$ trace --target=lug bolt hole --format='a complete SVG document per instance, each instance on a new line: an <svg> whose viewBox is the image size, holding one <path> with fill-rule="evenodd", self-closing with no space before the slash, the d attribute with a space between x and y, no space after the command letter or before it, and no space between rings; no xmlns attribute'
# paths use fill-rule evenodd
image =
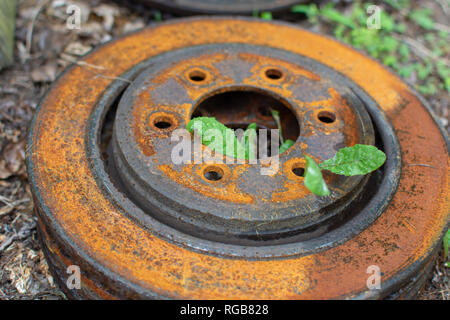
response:
<svg viewBox="0 0 450 320"><path fill-rule="evenodd" d="M318 117L319 121L324 122L322 123L330 124L336 121L336 116L334 113L327 111L322 111L318 113Z"/></svg>
<svg viewBox="0 0 450 320"><path fill-rule="evenodd" d="M163 131L173 130L176 126L177 125L177 121L170 116L168 115L154 115L150 121L149 121L153 128L154 129L158 130Z"/></svg>
<svg viewBox="0 0 450 320"><path fill-rule="evenodd" d="M156 127L160 129L166 129L171 127L171 124L165 121L157 121L159 122L155 122L155 127Z"/></svg>
<svg viewBox="0 0 450 320"><path fill-rule="evenodd" d="M283 72L281 70L275 69L269 69L265 71L265 73L266 77L273 80L278 80L282 78L283 76Z"/></svg>
<svg viewBox="0 0 450 320"><path fill-rule="evenodd" d="M292 171L296 176L300 177L303 177L305 172L305 169L302 167L294 167L293 169L292 167Z"/></svg>
<svg viewBox="0 0 450 320"><path fill-rule="evenodd" d="M207 76L208 75L204 72L200 70L194 70L189 73L189 79L194 82L201 82L206 80Z"/></svg>
<svg viewBox="0 0 450 320"><path fill-rule="evenodd" d="M215 167L207 167L204 171L204 176L207 180L212 181L214 182L219 181L223 178L224 174L224 172L221 168L217 167L213 166Z"/></svg>

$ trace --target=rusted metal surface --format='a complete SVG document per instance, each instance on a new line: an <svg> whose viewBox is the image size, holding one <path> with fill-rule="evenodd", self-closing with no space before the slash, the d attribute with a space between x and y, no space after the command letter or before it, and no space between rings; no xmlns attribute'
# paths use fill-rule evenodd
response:
<svg viewBox="0 0 450 320"><path fill-rule="evenodd" d="M58 280L65 283L67 265L79 265L83 274L81 290L65 290L72 298L206 298L297 299L409 297L417 291L424 276L419 276L420 271L431 264L448 222L449 206L448 192L449 162L447 141L421 98L397 77L372 60L344 45L288 24L236 18L195 18L175 21L144 30L101 47L84 58L86 64L73 66L58 80L39 108L30 133L28 161L41 237L51 266ZM297 140L295 146L280 156L280 170L272 176L260 176L258 167L250 164L216 165L223 178L212 182L203 177L207 164L175 165L170 162L171 132L177 128L183 128L193 115L213 115L226 124L238 128L254 122L267 129L276 127L266 109L275 105L281 112L287 137ZM325 177L332 191L331 198L319 199L304 189L302 180L291 169L303 166L302 153L320 160L330 158L339 148L357 143L375 144L385 151L388 159L385 165L370 176L349 178L330 175ZM367 267L377 265L383 273L380 290L367 290ZM108 139L107 128L112 126L114 134Z"/></svg>
<svg viewBox="0 0 450 320"><path fill-rule="evenodd" d="M272 11L281 11L289 9L292 6L299 3L306 2L303 0L137 0L130 1L126 0L129 3L135 4L136 2L151 6L154 6L173 11L177 13L200 14L252 14L253 12Z"/></svg>

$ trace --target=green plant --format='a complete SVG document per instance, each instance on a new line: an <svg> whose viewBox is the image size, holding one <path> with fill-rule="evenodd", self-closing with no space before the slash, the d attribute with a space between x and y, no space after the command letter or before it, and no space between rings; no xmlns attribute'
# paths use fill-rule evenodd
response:
<svg viewBox="0 0 450 320"><path fill-rule="evenodd" d="M320 8L316 4L298 5L292 7L291 12L307 15L309 21L314 24L321 20L332 27L336 38L350 45L366 52L373 57L380 60L386 65L397 71L400 76L406 79L418 79L416 89L425 95L434 95L440 90L446 90L450 93L450 71L448 58L450 51L448 28L434 22L432 9L421 9L411 10L410 0L385 0L383 5L384 9L380 13L380 29L369 29L367 25L368 15L366 10L372 3L359 1L354 1L350 10L344 14L334 7L334 3L330 2ZM409 21L428 32L423 36L427 46L408 36L406 25Z"/></svg>
<svg viewBox="0 0 450 320"><path fill-rule="evenodd" d="M154 11L154 20L157 22L161 22L163 20L162 15L162 14L159 10L155 10L157 11Z"/></svg>
<svg viewBox="0 0 450 320"><path fill-rule="evenodd" d="M409 13L409 18L411 19L423 28L427 30L432 30L434 27L434 22L432 18L432 10L428 8L422 8L424 9L419 9L411 11L410 15Z"/></svg>
<svg viewBox="0 0 450 320"><path fill-rule="evenodd" d="M385 162L386 158L385 154L374 146L357 144L351 147L347 147L340 149L334 157L318 164L310 157L305 155L306 164L304 176L304 184L314 194L320 196L329 196L330 192L323 178L321 170L327 170L337 174L348 176L361 175L367 174L379 168ZM208 146L215 151L238 159L243 154L245 159L254 159L256 147L252 142L256 136L257 125L254 123L250 124L244 133L243 138L239 141L232 130L221 123L213 117L198 117L191 120L186 127L188 131L197 135L201 138L202 144ZM282 133L280 129L280 140L282 144L279 149L279 153L284 152L294 144L294 141L290 140L283 141ZM279 115L278 111L271 110L272 115L277 123L278 128L281 129ZM216 140L217 135L221 135L222 139Z"/></svg>
<svg viewBox="0 0 450 320"><path fill-rule="evenodd" d="M15 26L16 4L17 6L16 0L11 0L9 1L0 1L0 68L8 66L13 63L14 37L15 30Z"/></svg>
<svg viewBox="0 0 450 320"><path fill-rule="evenodd" d="M265 20L272 20L273 16L272 18L272 13L270 12L261 12L261 18Z"/></svg>

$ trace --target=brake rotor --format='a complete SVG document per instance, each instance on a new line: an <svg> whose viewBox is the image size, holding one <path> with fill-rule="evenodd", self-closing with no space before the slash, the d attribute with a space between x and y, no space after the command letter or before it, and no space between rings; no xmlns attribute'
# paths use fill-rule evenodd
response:
<svg viewBox="0 0 450 320"><path fill-rule="evenodd" d="M423 99L396 76L376 62L345 45L289 24L241 18L196 18L173 20L141 31L104 45L67 70L54 85L39 107L30 132L27 159L43 246L50 266L62 288L71 298L287 299L332 298L410 298L421 288L430 270L448 223L449 204L448 195L449 160L446 134L439 128ZM202 163L175 164L170 157L177 143L173 138L176 129L184 128L193 116L213 116L230 127L243 128L255 121L261 128L274 129L276 125L269 113L270 107L279 110L284 134L297 143L279 156L279 167L269 175L260 174L267 162L219 164ZM387 160L383 167L368 176L347 177L324 174L332 195L318 198L305 189L300 172L304 167L303 153L321 161L332 157L340 148L358 143L375 145L386 153ZM70 265L80 266L82 287L78 290L66 287ZM367 285L373 265L381 270L381 288L369 289Z"/></svg>
<svg viewBox="0 0 450 320"><path fill-rule="evenodd" d="M139 2L146 5L155 6L178 13L211 14L252 14L253 12L276 11L282 11L288 9L294 5L306 1L302 0L141 0L137 1L127 1L130 2Z"/></svg>

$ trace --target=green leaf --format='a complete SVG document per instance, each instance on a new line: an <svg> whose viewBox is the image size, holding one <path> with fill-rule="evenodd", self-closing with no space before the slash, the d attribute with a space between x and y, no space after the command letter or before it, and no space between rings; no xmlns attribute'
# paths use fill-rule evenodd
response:
<svg viewBox="0 0 450 320"><path fill-rule="evenodd" d="M434 27L434 22L431 16L432 12L432 10L427 8L423 9L420 9L414 10L409 14L409 18L410 18L416 23L423 28L427 30L432 30Z"/></svg>
<svg viewBox="0 0 450 320"><path fill-rule="evenodd" d="M283 144L279 147L279 154L280 154L286 151L291 147L293 146L295 142L292 140L288 139L286 140L285 140Z"/></svg>
<svg viewBox="0 0 450 320"><path fill-rule="evenodd" d="M412 65L408 65L401 67L398 71L399 75L403 78L407 78L411 76L412 72L415 70L415 66L411 64Z"/></svg>
<svg viewBox="0 0 450 320"><path fill-rule="evenodd" d="M336 38L342 41L344 41L344 33L347 29L348 28L344 25L340 24L334 29L334 34Z"/></svg>
<svg viewBox="0 0 450 320"><path fill-rule="evenodd" d="M362 26L366 25L367 21L367 14L365 9L363 8L362 7L360 2L355 2L353 8L351 16L357 21L360 26Z"/></svg>
<svg viewBox="0 0 450 320"><path fill-rule="evenodd" d="M245 155L246 159L256 159L257 141L256 143L257 136L256 132L257 128L257 124L255 123L251 123L244 132L243 138L244 140Z"/></svg>
<svg viewBox="0 0 450 320"><path fill-rule="evenodd" d="M444 80L444 84L447 91L450 92L450 77L446 77Z"/></svg>
<svg viewBox="0 0 450 320"><path fill-rule="evenodd" d="M381 11L380 21L381 23L381 28L386 31L389 32L393 31L394 30L396 26L394 18L388 14L383 10L384 11Z"/></svg>
<svg viewBox="0 0 450 320"><path fill-rule="evenodd" d="M401 57L402 57L402 61L405 62L409 60L410 56L410 50L407 44L401 44L398 49L398 51Z"/></svg>
<svg viewBox="0 0 450 320"><path fill-rule="evenodd" d="M15 27L16 3L16 0L5 0L0 2L0 69L5 66L10 66L13 62L14 39Z"/></svg>
<svg viewBox="0 0 450 320"><path fill-rule="evenodd" d="M405 33L407 29L407 28L406 24L402 23L398 23L400 24L396 24L394 30L399 33Z"/></svg>
<svg viewBox="0 0 450 320"><path fill-rule="evenodd" d="M366 49L371 56L378 58L381 46L381 42L380 38L378 34L378 30L374 29L358 28L351 31L350 36L351 34L351 44L359 49Z"/></svg>
<svg viewBox="0 0 450 320"><path fill-rule="evenodd" d="M388 4L394 8L398 10L400 10L409 7L410 3L409 4L409 0L384 0L384 2Z"/></svg>
<svg viewBox="0 0 450 320"><path fill-rule="evenodd" d="M401 7L399 3L396 2L398 1L392 0L384 0L384 2L396 9L399 10L401 10Z"/></svg>
<svg viewBox="0 0 450 320"><path fill-rule="evenodd" d="M272 13L270 12L262 12L261 14L261 18L265 20L272 20L273 16L272 18Z"/></svg>
<svg viewBox="0 0 450 320"><path fill-rule="evenodd" d="M312 3L314 4L306 5L296 5L291 8L291 12L296 13L300 13L304 14L309 18L316 17L319 13L319 9L318 9L316 4Z"/></svg>
<svg viewBox="0 0 450 320"><path fill-rule="evenodd" d="M432 95L436 94L438 90L435 84L430 82L428 83L423 84L425 85L421 85L417 86L418 91L422 94L425 95Z"/></svg>
<svg viewBox="0 0 450 320"><path fill-rule="evenodd" d="M381 41L381 46L380 50L388 52L395 52L399 44L398 40L390 36L384 36Z"/></svg>
<svg viewBox="0 0 450 320"><path fill-rule="evenodd" d="M396 66L397 62L397 57L394 55L388 55L383 58L383 64L385 64L387 66Z"/></svg>
<svg viewBox="0 0 450 320"><path fill-rule="evenodd" d="M304 178L304 184L306 188L316 195L321 196L327 196L331 194L323 178L319 165L310 157L305 155L306 163Z"/></svg>
<svg viewBox="0 0 450 320"><path fill-rule="evenodd" d="M276 110L270 109L271 114L275 121L277 125L277 127L279 131L279 137L282 144L284 143L284 141L282 133L282 129L280 117L279 112Z"/></svg>
<svg viewBox="0 0 450 320"><path fill-rule="evenodd" d="M355 23L351 17L348 17L344 15L337 10L329 6L327 6L321 10L321 15L336 23L343 24L353 29L357 27Z"/></svg>
<svg viewBox="0 0 450 320"><path fill-rule="evenodd" d="M239 154L245 156L244 146L240 143L235 135L233 130L227 127L218 121L213 117L197 117L190 121L187 126L187 130L192 133L195 132L201 139L202 144L206 146L210 146L213 151L232 157L237 158ZM215 132L210 130L217 130L222 136L222 141L215 141L217 135L210 135Z"/></svg>
<svg viewBox="0 0 450 320"><path fill-rule="evenodd" d="M438 33L439 37L442 39L447 40L447 39L449 35L449 33L443 30L440 30Z"/></svg>
<svg viewBox="0 0 450 320"><path fill-rule="evenodd" d="M157 22L161 22L162 20L162 14L159 10L155 10L157 11L154 11L154 20Z"/></svg>
<svg viewBox="0 0 450 320"><path fill-rule="evenodd" d="M255 123L251 123L247 128L246 130L257 130L257 124Z"/></svg>
<svg viewBox="0 0 450 320"><path fill-rule="evenodd" d="M420 80L424 80L428 78L428 76L432 73L433 69L433 64L430 62L428 62L423 65L421 64L417 64L417 73L418 77Z"/></svg>
<svg viewBox="0 0 450 320"><path fill-rule="evenodd" d="M351 147L347 147L340 149L334 157L325 161L320 164L320 169L328 170L334 173L347 176L364 175L369 173L377 169L383 165L386 159L386 154L374 146L357 144Z"/></svg>
<svg viewBox="0 0 450 320"><path fill-rule="evenodd" d="M450 68L446 66L444 62L442 61L438 61L436 64L437 68L437 72L442 79L444 79L448 77L450 77Z"/></svg>
<svg viewBox="0 0 450 320"><path fill-rule="evenodd" d="M444 260L447 260L449 258L448 253L450 245L450 229L448 229L445 235L443 240L444 250Z"/></svg>

